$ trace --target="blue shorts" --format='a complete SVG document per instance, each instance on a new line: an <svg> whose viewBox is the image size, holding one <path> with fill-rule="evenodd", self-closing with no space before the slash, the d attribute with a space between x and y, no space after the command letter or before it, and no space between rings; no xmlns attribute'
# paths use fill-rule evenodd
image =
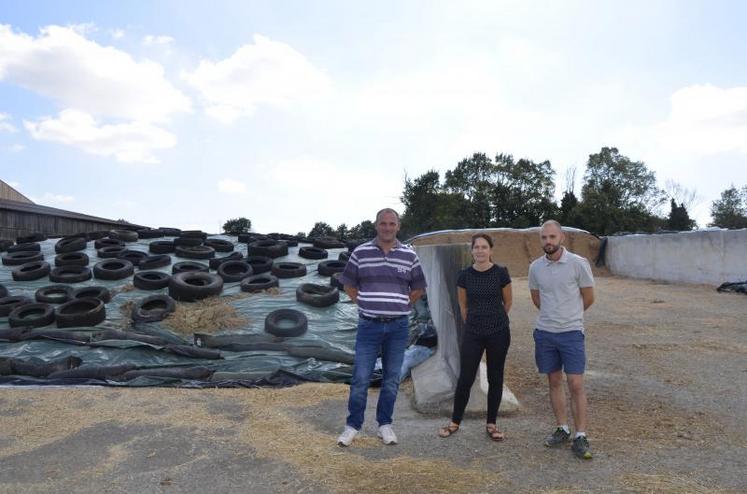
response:
<svg viewBox="0 0 747 494"><path fill-rule="evenodd" d="M562 369L567 374L583 374L585 369L585 337L583 332L578 330L556 333L535 329L533 334L535 342L535 360L539 373L548 374Z"/></svg>

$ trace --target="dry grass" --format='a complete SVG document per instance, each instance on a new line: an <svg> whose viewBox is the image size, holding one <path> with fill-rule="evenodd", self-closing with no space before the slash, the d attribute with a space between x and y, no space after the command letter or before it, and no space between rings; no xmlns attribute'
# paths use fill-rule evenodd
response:
<svg viewBox="0 0 747 494"><path fill-rule="evenodd" d="M701 481L685 476L670 474L637 474L626 474L618 478L619 483L623 485L626 492L658 494L725 494L730 491L726 491L722 488L711 487L706 485Z"/></svg>
<svg viewBox="0 0 747 494"><path fill-rule="evenodd" d="M360 437L351 448L343 450L336 446L332 434L316 430L313 424L304 421L295 411L316 405L326 400L336 400L343 406L349 390L348 386L312 383L285 389L226 390L132 389L113 390L92 388L78 388L43 392L18 389L9 390L7 403L0 405L4 441L0 443L0 459L34 450L65 439L90 427L106 423L130 426L154 426L160 429L187 428L202 436L230 442L240 450L253 450L257 456L288 464L298 473L329 491L338 493L421 492L425 493L494 491L496 487L507 485L501 473L486 471L478 461L466 467L456 465L447 459L427 459L402 456L372 459L358 453L383 446L373 437ZM134 454L132 441L111 446L99 461L73 473L59 472L41 484L17 484L18 492L50 492L65 484L73 489L81 475L104 477L116 466ZM238 434L228 439L221 433L228 429L236 430L237 423L208 407L226 399L242 404L247 416L238 426ZM299 431L303 431L303 441L298 441ZM196 456L187 463L193 463L201 458ZM12 488L13 484L4 483L3 488Z"/></svg>
<svg viewBox="0 0 747 494"><path fill-rule="evenodd" d="M175 332L183 334L192 334L196 331L207 333L213 333L220 330L241 328L247 326L249 321L246 317L240 314L230 302L244 297L239 295L228 297L211 297L200 301L187 303L177 303L175 311L164 320L164 324Z"/></svg>

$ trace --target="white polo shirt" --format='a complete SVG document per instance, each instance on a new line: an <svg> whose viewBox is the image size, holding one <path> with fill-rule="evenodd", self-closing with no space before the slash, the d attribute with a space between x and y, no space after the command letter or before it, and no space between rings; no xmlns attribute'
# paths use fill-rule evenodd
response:
<svg viewBox="0 0 747 494"><path fill-rule="evenodd" d="M540 257L532 262L529 269L528 283L530 290L540 290L540 311L536 323L536 329L557 333L578 330L583 331L583 300L579 288L594 287L594 280L588 259L573 253L562 247L563 253L557 261L552 261L545 256Z"/></svg>

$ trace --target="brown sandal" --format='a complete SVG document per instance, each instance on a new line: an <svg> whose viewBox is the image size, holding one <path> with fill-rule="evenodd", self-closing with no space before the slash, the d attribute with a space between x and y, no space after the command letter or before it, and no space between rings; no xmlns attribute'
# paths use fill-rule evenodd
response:
<svg viewBox="0 0 747 494"><path fill-rule="evenodd" d="M503 441L505 438L505 434L498 429L496 425L491 424L486 426L486 432L490 439L497 442Z"/></svg>
<svg viewBox="0 0 747 494"><path fill-rule="evenodd" d="M457 432L461 426L458 424L451 423L439 429L439 436L443 438L446 438Z"/></svg>

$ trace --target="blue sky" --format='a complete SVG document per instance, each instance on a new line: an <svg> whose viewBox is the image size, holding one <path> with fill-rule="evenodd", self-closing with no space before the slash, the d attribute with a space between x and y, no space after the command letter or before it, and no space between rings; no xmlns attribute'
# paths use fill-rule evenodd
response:
<svg viewBox="0 0 747 494"><path fill-rule="evenodd" d="M698 193L691 212L702 226L709 221L709 205L729 184L747 185L747 36L739 23L747 13L745 2L497 2L199 2L195 1L71 2L3 2L0 8L0 177L40 204L144 224L217 231L227 218L250 217L256 231L307 232L316 221L352 225L371 218L380 207L398 207L405 175L413 178L432 168L443 172L474 151L551 161L557 173L558 195L564 186L566 170L575 167L579 184L587 156L609 145L654 170L662 188L669 180Z"/></svg>

